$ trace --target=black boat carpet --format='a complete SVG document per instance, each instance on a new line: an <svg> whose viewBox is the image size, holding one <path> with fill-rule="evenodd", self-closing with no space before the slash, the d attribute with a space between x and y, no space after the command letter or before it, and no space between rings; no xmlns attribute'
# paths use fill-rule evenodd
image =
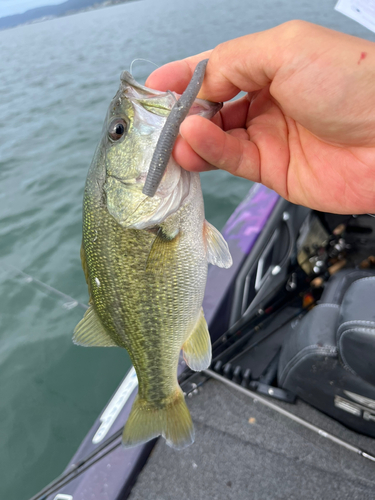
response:
<svg viewBox="0 0 375 500"><path fill-rule="evenodd" d="M210 380L199 389L199 394L187 399L194 423L196 432L195 444L179 452L170 448L160 439L139 477L130 495L130 500L258 500L375 500L375 463L368 460L320 436L266 407L216 381ZM296 406L276 402L285 408L310 422L350 443L375 455L375 440L355 433L299 400Z"/></svg>

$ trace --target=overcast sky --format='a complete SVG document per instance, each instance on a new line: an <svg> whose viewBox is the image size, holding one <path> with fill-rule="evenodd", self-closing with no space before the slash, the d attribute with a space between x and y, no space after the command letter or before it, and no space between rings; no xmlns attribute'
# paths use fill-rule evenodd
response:
<svg viewBox="0 0 375 500"><path fill-rule="evenodd" d="M58 4L62 3L66 0L0 0L0 17L4 17L10 15L21 13L33 8L47 5Z"/></svg>

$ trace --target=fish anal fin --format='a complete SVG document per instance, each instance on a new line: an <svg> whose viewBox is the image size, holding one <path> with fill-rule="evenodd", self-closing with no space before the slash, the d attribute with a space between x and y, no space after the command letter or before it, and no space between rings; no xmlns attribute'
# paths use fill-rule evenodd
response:
<svg viewBox="0 0 375 500"><path fill-rule="evenodd" d="M208 262L219 267L224 268L228 268L232 266L232 258L229 250L228 245L224 238L218 230L213 226L209 222L205 221L203 230L205 241L206 241L207 257Z"/></svg>
<svg viewBox="0 0 375 500"><path fill-rule="evenodd" d="M170 264L176 251L176 247L179 242L179 234L178 230L171 233L167 233L160 227L151 247L146 264L146 271L163 272L164 266Z"/></svg>
<svg viewBox="0 0 375 500"><path fill-rule="evenodd" d="M183 394L179 387L165 406L157 407L140 398L138 394L132 406L131 412L124 428L123 437L123 445L127 448L137 446L161 435L166 439L168 445L175 449L179 450L188 446L194 442L194 429L190 413L185 402Z"/></svg>
<svg viewBox="0 0 375 500"><path fill-rule="evenodd" d="M74 331L73 343L83 346L92 346L107 347L118 346L111 338L104 328L92 306L91 305L85 313L83 318L77 325Z"/></svg>
<svg viewBox="0 0 375 500"><path fill-rule="evenodd" d="M211 341L206 321L202 309L197 323L192 333L182 347L184 360L191 369L195 371L200 371L206 369L210 366L212 358L212 354Z"/></svg>

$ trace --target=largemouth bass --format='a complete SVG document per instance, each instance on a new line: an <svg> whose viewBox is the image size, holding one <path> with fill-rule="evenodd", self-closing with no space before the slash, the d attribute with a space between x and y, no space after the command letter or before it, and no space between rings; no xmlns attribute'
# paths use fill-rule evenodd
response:
<svg viewBox="0 0 375 500"><path fill-rule="evenodd" d="M171 158L154 198L147 197L142 192L152 155L164 124L178 96L170 92L154 91L139 84L125 71L121 78L121 85L108 110L101 139L88 174L84 192L83 215L83 238L81 257L90 297L89 308L75 330L73 340L77 344L85 346L120 346L128 351L138 377L138 393L123 433L124 446L135 446L160 435L164 436L168 444L179 450L194 442L194 430L190 414L177 380L177 366L181 348L187 365L194 370L206 369L211 363L211 343L202 308L208 262L223 267L230 267L232 261L226 242L218 231L205 220L199 174L185 171ZM197 99L190 112L210 118L220 109L220 105Z"/></svg>

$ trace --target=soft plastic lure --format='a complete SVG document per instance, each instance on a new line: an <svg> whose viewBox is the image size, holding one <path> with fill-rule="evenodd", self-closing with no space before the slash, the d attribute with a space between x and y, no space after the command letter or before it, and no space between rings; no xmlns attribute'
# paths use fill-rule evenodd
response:
<svg viewBox="0 0 375 500"><path fill-rule="evenodd" d="M173 107L162 130L151 161L150 166L142 192L149 197L153 197L156 193L172 153L173 147L179 132L179 128L181 124L186 117L197 96L202 85L208 60L207 58L198 63L191 80L185 91Z"/></svg>

